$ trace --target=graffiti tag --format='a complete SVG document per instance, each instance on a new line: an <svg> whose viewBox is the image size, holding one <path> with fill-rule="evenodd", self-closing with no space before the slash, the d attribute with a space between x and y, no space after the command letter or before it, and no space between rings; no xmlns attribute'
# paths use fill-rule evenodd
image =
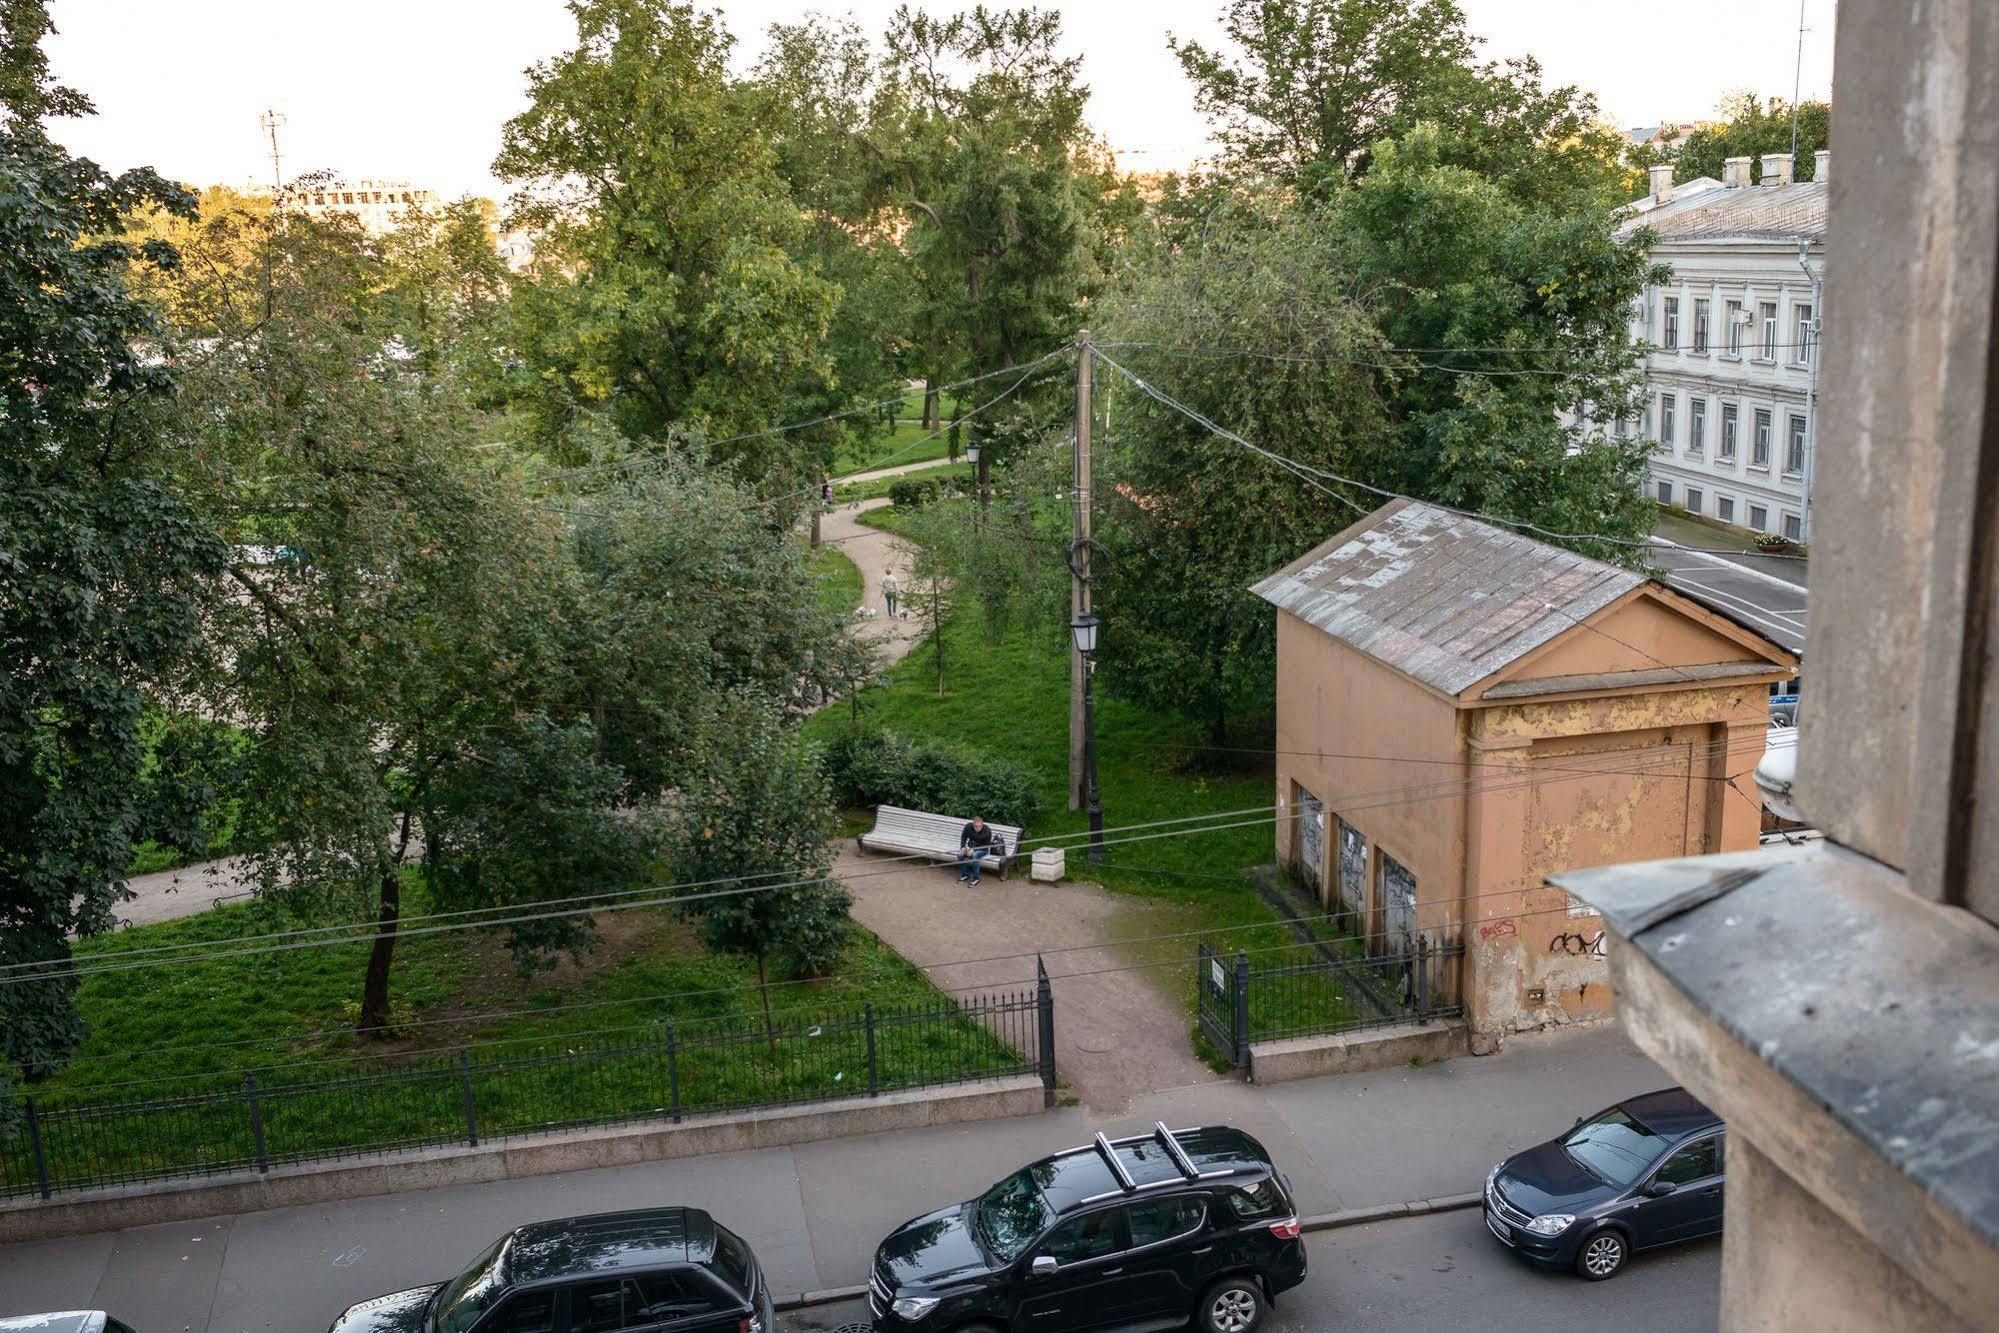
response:
<svg viewBox="0 0 1999 1333"><path fill-rule="evenodd" d="M1550 943L1549 952L1575 956L1605 957L1605 932L1600 930L1592 934L1564 933L1554 936Z"/></svg>
<svg viewBox="0 0 1999 1333"><path fill-rule="evenodd" d="M1485 924L1480 927L1480 937L1482 941L1515 937L1517 933L1517 926L1515 921L1508 919Z"/></svg>

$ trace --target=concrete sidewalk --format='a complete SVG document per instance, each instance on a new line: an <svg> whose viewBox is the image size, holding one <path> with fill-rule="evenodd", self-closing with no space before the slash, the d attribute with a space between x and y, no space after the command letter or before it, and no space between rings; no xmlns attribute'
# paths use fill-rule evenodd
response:
<svg viewBox="0 0 1999 1333"><path fill-rule="evenodd" d="M879 1237L907 1217L973 1194L1035 1157L1086 1141L1094 1130L1131 1131L1160 1118L1177 1127L1224 1120L1259 1136L1289 1176L1307 1215L1475 1191L1494 1160L1566 1128L1577 1116L1670 1081L1611 1026L1517 1038L1498 1056L1261 1088L1224 1080L1146 1094L1109 1121L1073 1107L1026 1119L886 1134L766 1150L398 1195L0 1248L0 1313L105 1307L148 1331L319 1333L348 1302L448 1275L504 1230L529 1220L666 1203L703 1206L750 1239L780 1294L856 1284Z"/></svg>

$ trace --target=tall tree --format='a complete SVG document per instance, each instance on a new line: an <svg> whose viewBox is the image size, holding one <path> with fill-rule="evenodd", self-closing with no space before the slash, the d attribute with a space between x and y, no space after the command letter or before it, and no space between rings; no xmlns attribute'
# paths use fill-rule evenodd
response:
<svg viewBox="0 0 1999 1333"><path fill-rule="evenodd" d="M716 18L681 0L571 0L578 35L574 49L530 69L528 108L506 124L495 172L517 185L515 216L538 235L536 279L522 290L522 345L539 389L534 402L542 439L553 443L577 412L606 410L629 438L663 447L671 431L720 441L793 419L802 386L822 383L834 372L825 344L838 305L838 289L798 257L806 223L776 169L775 146L757 114L758 102L727 70L731 40ZM784 436L732 441L722 450L759 478L776 474L790 447Z"/></svg>
<svg viewBox="0 0 1999 1333"><path fill-rule="evenodd" d="M175 382L155 354L160 327L130 286L134 266L165 270L176 261L170 245L119 240L135 213L150 207L185 216L194 203L187 193L144 168L114 176L62 149L46 132L45 118L90 114L85 97L52 81L40 43L53 30L40 2L9 0L0 11L0 829L0 964L68 959L71 939L109 930L144 809L142 713L148 695L172 692L201 644L201 611L225 549L174 487L160 423ZM0 1070L46 1071L75 1049L84 1034L71 979L0 986Z"/></svg>
<svg viewBox="0 0 1999 1333"><path fill-rule="evenodd" d="M1753 181L1762 181L1762 154L1792 152L1794 122L1791 105L1779 98L1759 99L1754 93L1742 92L1724 99L1718 108L1718 123L1695 130L1680 145L1664 156L1673 163L1676 182L1705 176L1720 180L1727 157L1750 156ZM1806 100L1797 105L1794 180L1813 180L1816 168L1814 153L1828 146L1831 108L1827 102Z"/></svg>
<svg viewBox="0 0 1999 1333"><path fill-rule="evenodd" d="M1192 40L1172 40L1172 47L1195 90L1197 105L1213 120L1233 169L1266 175L1317 195L1366 174L1372 146L1427 120L1448 128L1462 163L1490 176L1512 176L1523 193L1575 185L1581 171L1592 189L1618 185L1622 138L1598 123L1593 99L1572 86L1547 87L1533 58L1482 63L1457 0L1231 0L1222 22L1228 44L1214 48Z"/></svg>

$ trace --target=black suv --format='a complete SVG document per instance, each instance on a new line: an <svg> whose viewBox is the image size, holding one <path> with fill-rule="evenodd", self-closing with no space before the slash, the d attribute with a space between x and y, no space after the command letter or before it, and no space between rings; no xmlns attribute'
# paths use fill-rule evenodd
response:
<svg viewBox="0 0 1999 1333"><path fill-rule="evenodd" d="M1568 1134L1506 1159L1489 1174L1483 1194L1486 1225L1500 1242L1538 1263L1572 1268L1585 1279L1603 1280L1616 1275L1631 1252L1720 1234L1723 1218L1725 1129L1719 1116L1683 1089L1674 1088L1635 1097L1577 1124Z"/></svg>
<svg viewBox="0 0 1999 1333"><path fill-rule="evenodd" d="M980 1197L907 1222L881 1243L870 1271L870 1310L879 1333L948 1333L968 1329L1045 1333L1120 1325L1164 1328L1194 1319L1208 1333L1250 1333L1276 1294L1303 1281L1307 1262L1291 1190L1261 1145L1242 1131L1220 1126L1172 1131L1161 1123L1152 1134L1112 1140L1099 1133L1092 1143L1043 1159L1002 1180Z"/></svg>
<svg viewBox="0 0 1999 1333"><path fill-rule="evenodd" d="M503 1237L452 1280L375 1298L352 1306L335 1321L329 1333L616 1333L672 1329L673 1333L775 1333L771 1296L749 1246L703 1211L690 1208L658 1208L587 1216L523 1226Z"/></svg>

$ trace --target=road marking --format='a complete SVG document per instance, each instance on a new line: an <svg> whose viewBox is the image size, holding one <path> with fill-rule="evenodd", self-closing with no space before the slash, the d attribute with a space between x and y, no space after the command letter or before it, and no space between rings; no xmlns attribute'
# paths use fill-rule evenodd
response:
<svg viewBox="0 0 1999 1333"><path fill-rule="evenodd" d="M331 1262L333 1267L340 1268L351 1267L366 1254L365 1247L356 1246L333 1257Z"/></svg>
<svg viewBox="0 0 1999 1333"><path fill-rule="evenodd" d="M1793 612L1753 603L1740 596L1687 577L1679 571L1669 571L1671 585L1687 589L1697 589L1715 601L1733 607L1739 614L1774 628L1782 628L1798 634L1805 634L1804 609Z"/></svg>
<svg viewBox="0 0 1999 1333"><path fill-rule="evenodd" d="M1654 539L1660 546L1678 551L1706 564L1718 565L1744 574L1752 578L1780 586L1804 596L1809 590L1804 586L1775 576L1726 558L1712 555L1680 544L1659 536L1655 532Z"/></svg>

